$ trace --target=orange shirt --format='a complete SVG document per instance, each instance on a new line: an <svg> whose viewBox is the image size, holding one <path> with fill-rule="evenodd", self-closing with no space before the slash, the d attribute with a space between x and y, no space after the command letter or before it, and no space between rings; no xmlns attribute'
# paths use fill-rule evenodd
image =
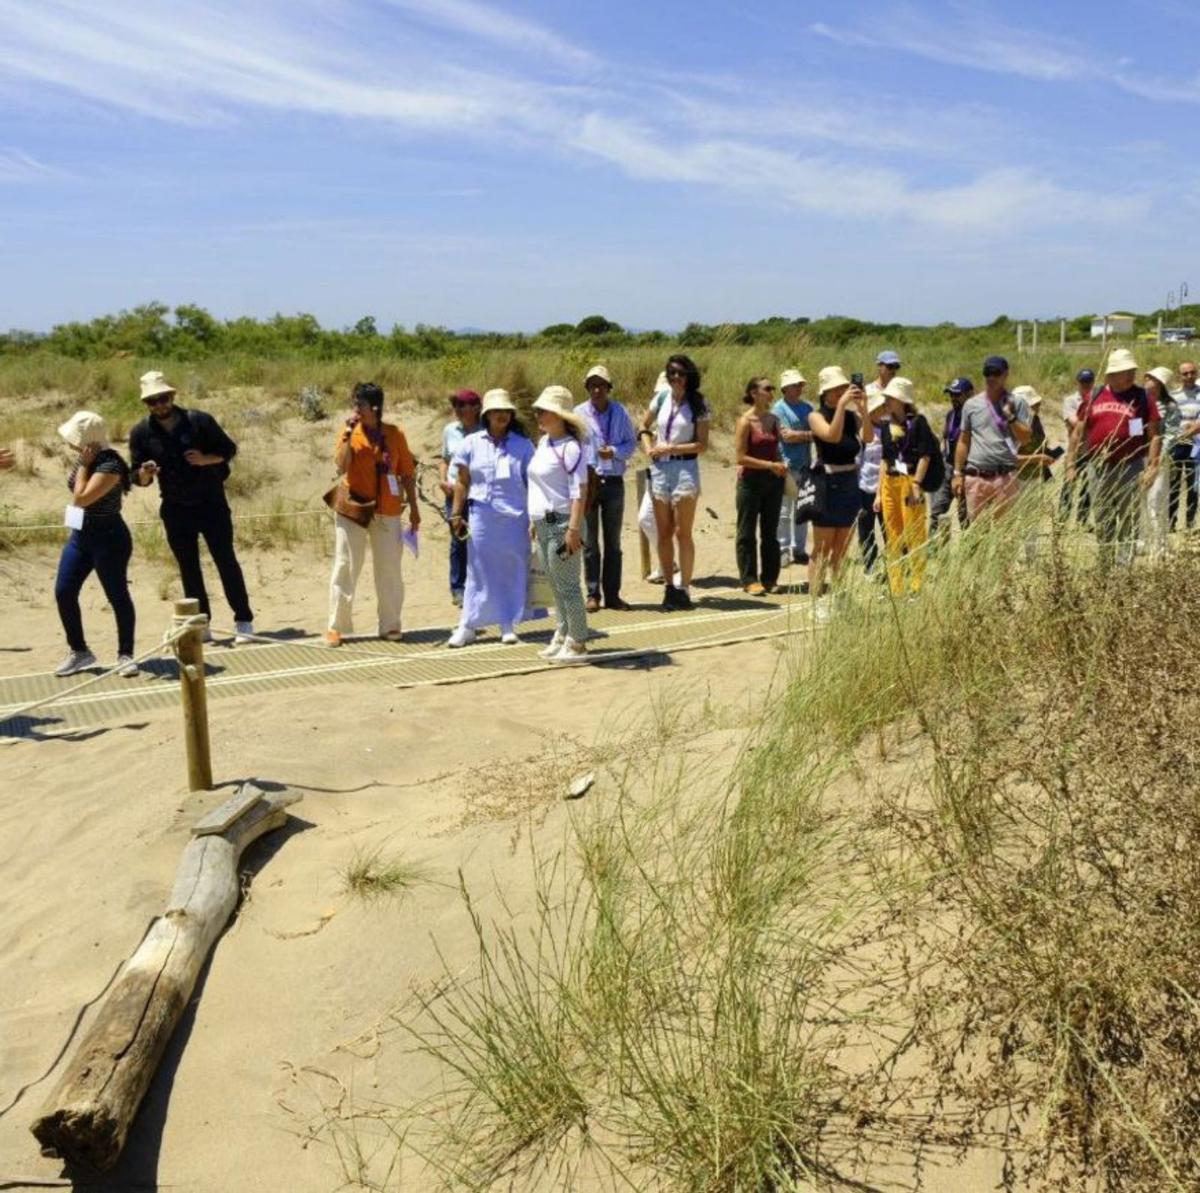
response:
<svg viewBox="0 0 1200 1193"><path fill-rule="evenodd" d="M377 512L382 516L393 516L402 513L405 504L402 484L399 496L393 496L385 475L377 472L382 460L382 452L371 443L361 424L355 426L350 439L352 457L345 478L353 494L364 500L377 499ZM415 476L415 463L402 429L386 422L381 425L390 460L390 471L399 478L411 478ZM335 448L335 457L343 437L339 435Z"/></svg>

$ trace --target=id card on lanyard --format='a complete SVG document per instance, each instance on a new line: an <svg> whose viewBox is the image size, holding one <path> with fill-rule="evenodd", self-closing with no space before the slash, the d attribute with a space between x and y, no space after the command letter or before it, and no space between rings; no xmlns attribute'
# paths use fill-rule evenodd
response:
<svg viewBox="0 0 1200 1193"><path fill-rule="evenodd" d="M1019 455L1018 446L1005 419L1000 415L990 397L985 397L985 402L997 429L1004 439L1006 445L1014 456Z"/></svg>

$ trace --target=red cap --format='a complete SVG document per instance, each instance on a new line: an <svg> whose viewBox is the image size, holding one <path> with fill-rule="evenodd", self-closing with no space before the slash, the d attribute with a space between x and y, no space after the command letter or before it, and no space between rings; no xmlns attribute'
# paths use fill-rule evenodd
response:
<svg viewBox="0 0 1200 1193"><path fill-rule="evenodd" d="M467 389L463 389L452 395L451 401L466 404L480 404L481 400L480 395L474 391Z"/></svg>

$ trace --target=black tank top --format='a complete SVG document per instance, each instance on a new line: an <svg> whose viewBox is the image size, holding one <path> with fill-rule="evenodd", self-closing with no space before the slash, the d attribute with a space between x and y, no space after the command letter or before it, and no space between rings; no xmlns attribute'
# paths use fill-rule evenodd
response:
<svg viewBox="0 0 1200 1193"><path fill-rule="evenodd" d="M853 464L857 461L860 447L857 415L846 409L844 416L842 439L837 443L829 443L814 436L814 442L817 452L818 461L823 464L838 466ZM836 415L836 409L822 403L818 410L831 425Z"/></svg>

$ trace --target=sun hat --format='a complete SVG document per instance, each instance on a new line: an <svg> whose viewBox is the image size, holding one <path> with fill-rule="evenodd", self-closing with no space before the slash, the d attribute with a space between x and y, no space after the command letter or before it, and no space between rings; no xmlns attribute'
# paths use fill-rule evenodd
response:
<svg viewBox="0 0 1200 1193"><path fill-rule="evenodd" d="M1129 371L1136 371L1139 367L1131 351L1123 348L1116 348L1111 353L1106 368L1106 375L1118 374Z"/></svg>
<svg viewBox="0 0 1200 1193"><path fill-rule="evenodd" d="M783 371L779 378L778 385L781 390L793 385L803 385L807 384L806 380L800 371L795 368L788 368Z"/></svg>
<svg viewBox="0 0 1200 1193"><path fill-rule="evenodd" d="M886 385L882 391L883 397L898 400L908 406L915 406L915 387L911 379L897 376Z"/></svg>
<svg viewBox="0 0 1200 1193"><path fill-rule="evenodd" d="M534 410L539 410L554 414L585 436L588 434L588 426L583 417L574 412L574 399L569 389L561 385L551 385L546 387L532 405Z"/></svg>
<svg viewBox="0 0 1200 1193"><path fill-rule="evenodd" d="M1009 363L1005 357L997 355L991 355L985 359L982 370L985 377L990 373L993 375L999 375L1009 372Z"/></svg>
<svg viewBox="0 0 1200 1193"><path fill-rule="evenodd" d="M91 445L103 448L110 447L105 421L99 414L84 410L76 413L58 428L58 433L69 446L78 449Z"/></svg>
<svg viewBox="0 0 1200 1193"><path fill-rule="evenodd" d="M900 368L901 362L901 358L894 350L884 350L879 353L876 358L876 364Z"/></svg>
<svg viewBox="0 0 1200 1193"><path fill-rule="evenodd" d="M517 409L507 390L500 388L488 390L483 396L481 416L494 411L507 411L515 413Z"/></svg>
<svg viewBox="0 0 1200 1193"><path fill-rule="evenodd" d="M822 396L831 389L849 385L850 381L840 366L828 366L820 370L818 378L818 394Z"/></svg>
<svg viewBox="0 0 1200 1193"><path fill-rule="evenodd" d="M453 403L468 404L480 404L481 400L480 395L474 391L469 389L463 389L450 394L450 401Z"/></svg>
<svg viewBox="0 0 1200 1193"><path fill-rule="evenodd" d="M1170 369L1164 366L1158 366L1148 370L1146 375L1155 377L1162 385L1164 389L1169 393L1175 386L1176 380L1174 372Z"/></svg>
<svg viewBox="0 0 1200 1193"><path fill-rule="evenodd" d="M957 377L944 387L943 393L950 394L956 396L964 396L973 393L975 388L973 383L969 378L963 377Z"/></svg>
<svg viewBox="0 0 1200 1193"><path fill-rule="evenodd" d="M1095 379L1095 374L1093 370L1085 368L1079 370L1076 375L1077 382L1093 383Z"/></svg>
<svg viewBox="0 0 1200 1193"><path fill-rule="evenodd" d="M1017 399L1023 400L1032 408L1042 403L1043 399L1042 395L1033 387L1028 385L1022 385L1014 388L1012 392L1012 396Z"/></svg>
<svg viewBox="0 0 1200 1193"><path fill-rule="evenodd" d="M585 389L587 385L587 382L595 378L599 379L606 383L611 388L613 384L609 370L604 365L594 365L587 373L584 380Z"/></svg>
<svg viewBox="0 0 1200 1193"><path fill-rule="evenodd" d="M866 407L868 415L872 414L881 408L886 405L886 398L882 390L873 390L868 394Z"/></svg>
<svg viewBox="0 0 1200 1193"><path fill-rule="evenodd" d="M177 392L174 386L169 383L161 371L151 371L142 375L140 379L141 401L164 394L173 394Z"/></svg>

